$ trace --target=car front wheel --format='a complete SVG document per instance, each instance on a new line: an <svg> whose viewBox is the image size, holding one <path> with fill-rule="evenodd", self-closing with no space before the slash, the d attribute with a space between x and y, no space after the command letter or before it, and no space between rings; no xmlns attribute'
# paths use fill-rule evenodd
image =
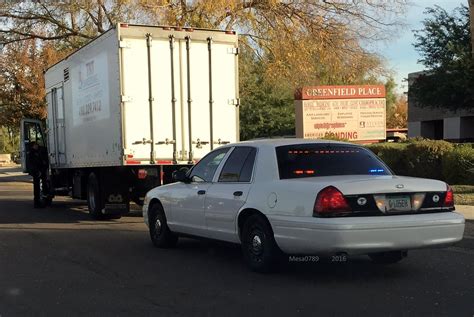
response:
<svg viewBox="0 0 474 317"><path fill-rule="evenodd" d="M166 216L162 207L160 204L154 204L150 209L149 213L150 217L149 222L149 229L150 237L155 247L162 248L168 248L173 247L177 244L178 236L172 232L169 228L167 224Z"/></svg>
<svg viewBox="0 0 474 317"><path fill-rule="evenodd" d="M244 259L247 264L253 271L262 272L267 272L273 269L277 263L281 252L276 244L272 230L267 220L263 217L259 215L252 215L244 223L241 236L242 243L241 245Z"/></svg>

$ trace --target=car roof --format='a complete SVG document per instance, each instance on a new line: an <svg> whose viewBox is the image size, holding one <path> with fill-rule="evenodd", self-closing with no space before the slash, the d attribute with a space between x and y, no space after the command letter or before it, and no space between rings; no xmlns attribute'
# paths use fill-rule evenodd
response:
<svg viewBox="0 0 474 317"><path fill-rule="evenodd" d="M244 146L267 147L276 147L289 145L306 144L329 144L327 143L346 145L350 145L354 146L356 144L345 142L329 140L321 139L313 139L291 138L277 138L273 139L257 139L239 142L238 143L228 144L228 146Z"/></svg>

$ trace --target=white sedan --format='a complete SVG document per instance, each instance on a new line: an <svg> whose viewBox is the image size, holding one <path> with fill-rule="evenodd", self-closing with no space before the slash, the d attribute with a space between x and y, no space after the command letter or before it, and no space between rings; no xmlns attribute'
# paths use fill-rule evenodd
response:
<svg viewBox="0 0 474 317"><path fill-rule="evenodd" d="M293 139L277 140L259 140L226 145L212 151L188 171L177 171L174 175L176 183L158 187L148 192L143 209L144 220L149 227L151 241L158 247L170 247L175 245L180 235L209 238L241 244L244 258L252 270L268 271L282 254L310 255L331 254L368 254L372 260L381 263L392 263L400 261L410 249L446 246L461 240L464 232L464 217L454 211L453 192L446 183L437 180L395 176L385 164L370 151L360 146L342 142Z"/></svg>

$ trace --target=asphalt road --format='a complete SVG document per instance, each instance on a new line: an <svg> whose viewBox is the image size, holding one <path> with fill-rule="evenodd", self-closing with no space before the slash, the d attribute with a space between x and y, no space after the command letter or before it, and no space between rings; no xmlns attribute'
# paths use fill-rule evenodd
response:
<svg viewBox="0 0 474 317"><path fill-rule="evenodd" d="M257 316L371 315L384 316L424 315L447 316L474 316L474 222L468 222L465 239L455 246L444 249L411 251L406 259L399 264L390 266L373 265L366 257L351 257L345 262L332 262L331 258L309 263L290 263L271 275L252 273L243 265L239 247L230 245L186 239L180 240L177 248L170 250L155 249L150 242L139 211L113 221L90 221L84 203L65 199L56 200L50 209L32 209L31 184L26 177L4 174L0 169L0 316L41 315L114 315Z"/></svg>

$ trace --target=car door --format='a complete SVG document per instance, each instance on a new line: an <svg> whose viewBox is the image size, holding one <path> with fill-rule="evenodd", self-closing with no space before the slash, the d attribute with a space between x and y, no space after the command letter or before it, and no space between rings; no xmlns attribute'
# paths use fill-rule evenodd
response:
<svg viewBox="0 0 474 317"><path fill-rule="evenodd" d="M193 167L190 171L188 176L190 183L180 183L173 186L171 205L170 226L177 232L206 237L207 233L204 215L204 203L208 188L211 186L214 175L230 148L220 148L208 154Z"/></svg>
<svg viewBox="0 0 474 317"><path fill-rule="evenodd" d="M216 239L237 242L238 238L235 221L238 212L245 202L252 185L252 178L257 151L256 148L247 146L240 146L234 148L226 160L216 180L207 190L205 205L205 216L207 228L211 237Z"/></svg>

